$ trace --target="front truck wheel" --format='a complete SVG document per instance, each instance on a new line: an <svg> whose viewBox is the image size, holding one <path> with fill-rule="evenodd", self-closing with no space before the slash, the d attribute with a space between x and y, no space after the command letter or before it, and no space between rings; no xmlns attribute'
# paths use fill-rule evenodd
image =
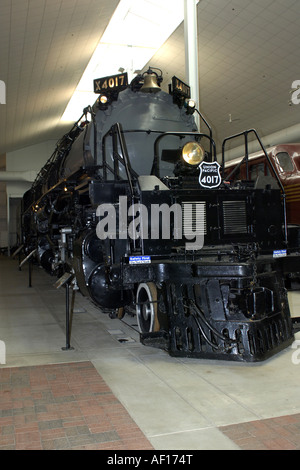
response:
<svg viewBox="0 0 300 470"><path fill-rule="evenodd" d="M141 333L155 332L160 330L160 323L159 325L157 310L158 312L157 297L157 290L156 286L152 281L147 283L140 283L137 290L136 299L136 313L138 326Z"/></svg>

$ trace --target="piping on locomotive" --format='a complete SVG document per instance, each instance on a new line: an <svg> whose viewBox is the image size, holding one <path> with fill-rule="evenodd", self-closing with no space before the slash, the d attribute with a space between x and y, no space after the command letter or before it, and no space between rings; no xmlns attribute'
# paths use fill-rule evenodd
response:
<svg viewBox="0 0 300 470"><path fill-rule="evenodd" d="M298 257L290 253L283 198L277 180L272 184L262 178L256 184L244 182L237 186L229 184L222 179L211 129L200 112L196 110L208 129L208 133L198 132L194 117L195 105L190 99L190 88L174 76L168 93L161 90L162 73L153 67L127 84L127 73L94 80L95 91L99 96L94 105L85 109L80 119L58 143L54 152L23 199L23 240L27 254L36 249L38 261L50 273L60 276L65 272L72 273L82 294L87 296L103 310L121 317L128 306L134 306L142 344L164 349L172 356L207 358L252 362L268 358L293 342L293 326L283 279L284 271L291 268L288 262L297 262Z"/></svg>

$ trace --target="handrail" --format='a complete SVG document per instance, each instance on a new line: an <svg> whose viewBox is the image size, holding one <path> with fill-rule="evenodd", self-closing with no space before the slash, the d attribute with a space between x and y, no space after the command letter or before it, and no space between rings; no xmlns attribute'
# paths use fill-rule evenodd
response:
<svg viewBox="0 0 300 470"><path fill-rule="evenodd" d="M130 189L131 195L134 196L134 191L133 187L132 176L137 178L137 175L131 167L130 161L123 133L122 127L120 123L115 123L103 137L102 142L103 156L103 160L104 180L106 180L107 176L106 172L107 168L116 176L120 176L118 174L117 162L119 162L124 166L126 173ZM112 135L113 151L114 170L112 170L106 161L105 140L108 135ZM117 150L118 141L119 141L121 153L122 155L120 156Z"/></svg>
<svg viewBox="0 0 300 470"><path fill-rule="evenodd" d="M213 140L212 133L212 129L208 122L202 113L196 108L195 109L195 110L198 114L207 127L209 131L210 141L210 152L212 155L212 144Z"/></svg>
<svg viewBox="0 0 300 470"><path fill-rule="evenodd" d="M245 143L245 156L241 161L230 173L227 177L228 181L230 178L245 161L246 165L246 171L247 179L249 178L248 159L249 159L248 146L248 134L253 133L255 134L256 138L259 143L262 150L270 166L271 167L282 192L284 211L284 218L285 238L285 242L287 245L287 223L286 200L286 196L283 184L282 183L266 150L256 130L254 129L249 129L233 135L224 139L222 145L222 165L223 179L225 175L225 146L226 142L237 137L244 135Z"/></svg>
<svg viewBox="0 0 300 470"><path fill-rule="evenodd" d="M169 132L165 132L157 137L154 143L154 157L152 169L151 174L153 174L158 177L159 177L159 157L158 146L159 142L162 138L166 136L171 135L182 137L189 136L206 137L210 142L212 148L213 146L214 161L217 161L216 148L215 141L211 138L211 134L210 136L206 134L197 132L186 132L167 131Z"/></svg>

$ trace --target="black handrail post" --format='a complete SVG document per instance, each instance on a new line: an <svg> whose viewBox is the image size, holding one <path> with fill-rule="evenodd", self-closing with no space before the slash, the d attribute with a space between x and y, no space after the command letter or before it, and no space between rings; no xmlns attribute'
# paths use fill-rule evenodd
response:
<svg viewBox="0 0 300 470"><path fill-rule="evenodd" d="M69 298L70 284L70 280L68 280L65 284L65 307L66 327L66 346L61 348L63 349L61 350L71 350L75 349L70 345L70 335L71 337L70 330L71 332L70 323L70 303Z"/></svg>
<svg viewBox="0 0 300 470"><path fill-rule="evenodd" d="M69 325L70 327L69 319L70 321L69 314L69 282L67 282L66 285L66 307L66 349L69 349L70 347L70 330Z"/></svg>
<svg viewBox="0 0 300 470"><path fill-rule="evenodd" d="M29 283L28 287L31 288L32 286L32 264L31 259L29 259L28 266L28 272L29 278L28 283Z"/></svg>
<svg viewBox="0 0 300 470"><path fill-rule="evenodd" d="M212 136L212 129L211 127L201 112L197 109L196 110L196 111L205 124L209 130L210 142L210 152L212 157L212 153L213 141L214 143ZM217 161L216 156L216 152L215 155L214 161Z"/></svg>
<svg viewBox="0 0 300 470"><path fill-rule="evenodd" d="M134 194L132 180L130 170L130 165L129 158L123 137L121 131L121 125L118 123L116 123L115 126L116 131L119 138L121 150L123 158L125 168L132 197Z"/></svg>
<svg viewBox="0 0 300 470"><path fill-rule="evenodd" d="M245 153L246 171L246 179L249 180L249 163L248 165L249 160L248 143L248 131L245 131L244 137L245 139Z"/></svg>

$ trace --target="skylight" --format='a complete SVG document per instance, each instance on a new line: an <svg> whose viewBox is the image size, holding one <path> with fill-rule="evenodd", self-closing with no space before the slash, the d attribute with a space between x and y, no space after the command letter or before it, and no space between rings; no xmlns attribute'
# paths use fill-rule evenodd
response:
<svg viewBox="0 0 300 470"><path fill-rule="evenodd" d="M93 89L93 80L102 77L119 73L119 69L123 68L128 74L129 81L135 76L135 71L142 69L184 19L184 0L121 0L112 17L110 22L105 31L61 119L63 121L74 121L79 118L84 107L93 104L96 98Z"/></svg>

